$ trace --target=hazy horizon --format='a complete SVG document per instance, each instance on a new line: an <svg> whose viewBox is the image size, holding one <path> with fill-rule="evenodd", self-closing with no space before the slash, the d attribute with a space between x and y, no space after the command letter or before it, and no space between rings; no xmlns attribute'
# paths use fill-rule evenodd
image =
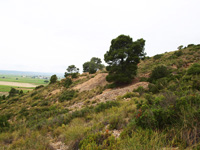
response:
<svg viewBox="0 0 200 150"><path fill-rule="evenodd" d="M157 0L140 0L142 1L128 0L123 1L117 0L107 0L96 1L88 0L66 1L62 0L58 1L48 0L41 1L37 0L19 0L17 1L11 0L0 1L0 47L2 56L0 60L0 70L13 70L37 72L64 73L69 65L75 64L82 72L82 64L94 57L99 57L103 60L104 55L109 49L111 40L122 34L128 35L135 40L142 38L146 40L145 51L148 56L176 50L179 45L199 44L200 34L199 26L200 26L199 16L200 12L200 1L196 0L165 0L161 1Z"/></svg>

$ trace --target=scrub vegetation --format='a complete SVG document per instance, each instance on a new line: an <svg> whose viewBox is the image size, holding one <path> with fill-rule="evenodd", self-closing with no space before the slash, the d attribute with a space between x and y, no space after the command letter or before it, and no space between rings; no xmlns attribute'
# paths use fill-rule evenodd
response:
<svg viewBox="0 0 200 150"><path fill-rule="evenodd" d="M99 85L89 81L97 76L105 75L105 70L99 71L94 74L85 73L74 78L68 76L60 81L56 81L46 86L41 86L26 94L17 94L6 98L0 97L0 149L45 149L54 150L59 149L80 150L100 150L104 149L113 150L164 149L200 149L200 75L199 71L200 57L200 45L191 44L186 47L180 47L177 51L161 54L155 57L144 57L137 66L137 71L134 75L133 80L127 84L118 84L111 88L110 83ZM77 88L86 82L92 84L91 89L82 87L81 91Z"/></svg>

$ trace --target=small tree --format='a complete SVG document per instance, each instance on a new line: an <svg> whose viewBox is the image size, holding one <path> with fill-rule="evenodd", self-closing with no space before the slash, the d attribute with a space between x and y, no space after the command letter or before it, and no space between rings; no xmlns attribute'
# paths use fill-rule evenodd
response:
<svg viewBox="0 0 200 150"><path fill-rule="evenodd" d="M6 96L4 94L2 97L2 100L5 100L6 98Z"/></svg>
<svg viewBox="0 0 200 150"><path fill-rule="evenodd" d="M183 45L180 45L178 48L178 50L182 50L183 49Z"/></svg>
<svg viewBox="0 0 200 150"><path fill-rule="evenodd" d="M19 93L19 91L14 88L10 88L12 89L9 91L9 97L12 97Z"/></svg>
<svg viewBox="0 0 200 150"><path fill-rule="evenodd" d="M85 62L83 65L83 72L89 72L91 74L96 73L97 70L99 70L103 69L104 65L100 63L102 63L102 62L100 58L94 57L88 62Z"/></svg>
<svg viewBox="0 0 200 150"><path fill-rule="evenodd" d="M20 90L19 94L22 95L23 95L23 90Z"/></svg>
<svg viewBox="0 0 200 150"><path fill-rule="evenodd" d="M46 83L50 82L48 80L44 80L45 84Z"/></svg>
<svg viewBox="0 0 200 150"><path fill-rule="evenodd" d="M137 65L140 61L145 55L144 50L145 40L141 39L136 40L138 41L133 42L132 38L128 36L124 35L121 35L111 41L111 45L109 51L108 50L104 56L104 58L105 62L109 64L108 65L106 68L108 72L109 70L109 74L106 78L107 81L109 82L113 82L116 84L123 84L130 83L136 74L137 72Z"/></svg>
<svg viewBox="0 0 200 150"><path fill-rule="evenodd" d="M52 75L50 79L50 84L56 83L57 79L57 76L56 75Z"/></svg>
<svg viewBox="0 0 200 150"><path fill-rule="evenodd" d="M66 71L64 76L66 76L64 77L71 76L72 78L76 78L77 77L79 72L79 68L75 68L77 67L74 65L70 65L69 67L68 65L67 72Z"/></svg>

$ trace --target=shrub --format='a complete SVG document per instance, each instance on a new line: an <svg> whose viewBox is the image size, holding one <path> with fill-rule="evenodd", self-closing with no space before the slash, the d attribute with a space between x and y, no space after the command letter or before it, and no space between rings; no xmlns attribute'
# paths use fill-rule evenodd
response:
<svg viewBox="0 0 200 150"><path fill-rule="evenodd" d="M192 47L196 45L192 44L188 44L187 48L188 47Z"/></svg>
<svg viewBox="0 0 200 150"><path fill-rule="evenodd" d="M71 76L73 78L77 78L78 77L78 73L72 73Z"/></svg>
<svg viewBox="0 0 200 150"><path fill-rule="evenodd" d="M109 123L109 129L112 130L117 129L117 130L122 128L125 124L125 120L124 122L122 115L114 115L114 116L110 118Z"/></svg>
<svg viewBox="0 0 200 150"><path fill-rule="evenodd" d="M98 104L95 108L95 112L97 112L97 113L105 110L106 109L111 108L117 106L119 106L119 103L114 101L107 101L106 103L102 103Z"/></svg>
<svg viewBox="0 0 200 150"><path fill-rule="evenodd" d="M163 96L158 96L157 98L156 96L152 102L152 99L150 104L147 100L144 104L141 105L136 114L136 120L135 118L136 124L136 125L142 127L142 128L157 129L162 129L172 124L175 120L176 119L178 119L174 109L171 109L170 105L162 105L164 104L163 102L167 99Z"/></svg>
<svg viewBox="0 0 200 150"><path fill-rule="evenodd" d="M131 92L127 92L126 94L121 97L122 99L127 98L137 97L138 95L135 93Z"/></svg>
<svg viewBox="0 0 200 150"><path fill-rule="evenodd" d="M158 66L154 68L151 74L149 79L150 81L151 82L152 82L158 79L165 77L167 77L170 73L167 67L163 65L159 66Z"/></svg>
<svg viewBox="0 0 200 150"><path fill-rule="evenodd" d="M44 87L44 85L40 85L38 86L35 87L36 90Z"/></svg>
<svg viewBox="0 0 200 150"><path fill-rule="evenodd" d="M98 150L107 149L116 149L118 144L117 145L117 140L112 136L110 135L112 134L106 133L94 133L96 134L91 134L87 136L87 137L80 141L79 146L79 147L81 150L92 149Z"/></svg>
<svg viewBox="0 0 200 150"><path fill-rule="evenodd" d="M19 90L14 89L16 88L11 88L11 90L9 92L9 97L12 97L18 94L19 94Z"/></svg>
<svg viewBox="0 0 200 150"><path fill-rule="evenodd" d="M180 49L179 51L177 51L173 54L178 57L184 54L183 53Z"/></svg>
<svg viewBox="0 0 200 150"><path fill-rule="evenodd" d="M66 78L64 84L65 87L68 88L70 88L68 87L72 84L72 80L70 78Z"/></svg>
<svg viewBox="0 0 200 150"><path fill-rule="evenodd" d="M200 74L200 64L194 63L196 64L193 64L187 71L188 76L189 75L193 75Z"/></svg>
<svg viewBox="0 0 200 150"><path fill-rule="evenodd" d="M141 97L145 91L145 89L141 86L138 87L138 88L134 90L134 92L138 92L140 95Z"/></svg>
<svg viewBox="0 0 200 150"><path fill-rule="evenodd" d="M65 91L60 95L59 100L61 102L65 101L66 100L70 100L77 96L77 92L74 90L68 90L66 91Z"/></svg>
<svg viewBox="0 0 200 150"><path fill-rule="evenodd" d="M140 82L147 82L148 80L149 79L145 77L141 77L140 80Z"/></svg>
<svg viewBox="0 0 200 150"><path fill-rule="evenodd" d="M4 131L9 129L10 125L8 121L8 117L4 115L1 115L0 118L0 133Z"/></svg>
<svg viewBox="0 0 200 150"><path fill-rule="evenodd" d="M164 55L162 54L158 54L153 57L155 61L156 60L159 59Z"/></svg>

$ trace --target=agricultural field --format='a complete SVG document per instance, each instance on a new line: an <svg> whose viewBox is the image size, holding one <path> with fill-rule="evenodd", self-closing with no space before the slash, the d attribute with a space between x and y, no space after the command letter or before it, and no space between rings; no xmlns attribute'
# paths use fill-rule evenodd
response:
<svg viewBox="0 0 200 150"><path fill-rule="evenodd" d="M23 83L32 83L36 85L46 84L44 81L48 79L43 79L37 78L33 76L26 76L12 75L0 75L0 81L16 82Z"/></svg>
<svg viewBox="0 0 200 150"><path fill-rule="evenodd" d="M48 83L48 78L41 77L35 76L25 76L15 75L11 75L1 74L0 77L0 96L4 95L8 95L8 91L9 92L11 88L14 88L18 90L23 90L25 93L34 89L36 86L41 85L47 85Z"/></svg>

